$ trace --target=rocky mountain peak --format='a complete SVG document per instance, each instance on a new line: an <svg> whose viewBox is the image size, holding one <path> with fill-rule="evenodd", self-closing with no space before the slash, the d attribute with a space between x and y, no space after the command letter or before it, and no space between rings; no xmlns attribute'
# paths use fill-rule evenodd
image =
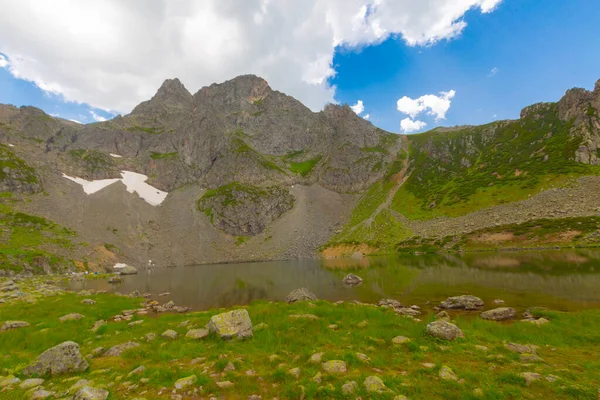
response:
<svg viewBox="0 0 600 400"><path fill-rule="evenodd" d="M208 101L218 107L225 107L238 106L250 103L253 104L259 103L271 93L272 91L266 80L254 75L242 75L219 84L213 84L207 87L204 87L194 96L198 102Z"/></svg>
<svg viewBox="0 0 600 400"><path fill-rule="evenodd" d="M191 106L193 97L189 91L188 91L178 78L165 80L154 96L148 101L143 102L134 108L131 114L139 114L166 111L176 109L185 109Z"/></svg>

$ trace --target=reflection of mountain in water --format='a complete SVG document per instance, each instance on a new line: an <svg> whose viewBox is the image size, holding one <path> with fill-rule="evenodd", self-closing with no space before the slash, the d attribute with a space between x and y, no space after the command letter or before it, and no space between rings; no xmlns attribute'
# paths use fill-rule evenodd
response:
<svg viewBox="0 0 600 400"><path fill-rule="evenodd" d="M242 285L244 286L236 285L238 286L222 293L215 298L215 304L210 305L210 307L230 307L234 305L248 304L255 300L269 299L269 292L263 287L259 287L252 285Z"/></svg>

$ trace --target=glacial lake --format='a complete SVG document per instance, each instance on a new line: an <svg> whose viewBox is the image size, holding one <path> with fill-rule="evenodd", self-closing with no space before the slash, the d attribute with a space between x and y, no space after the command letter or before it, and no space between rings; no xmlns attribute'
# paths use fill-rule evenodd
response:
<svg viewBox="0 0 600 400"><path fill-rule="evenodd" d="M289 292L300 287L306 287L321 299L333 301L357 301L374 303L383 298L394 298L407 305L415 304L425 308L430 307L449 296L471 294L482 298L486 303L486 308L492 307L494 299L503 299L506 306L514 307L520 312L533 305L567 311L600 306L600 249L580 249L565 251L533 251L431 255L400 255L381 257L367 257L360 259L304 260L173 267L158 267L140 270L138 275L124 276L121 284L110 284L103 279L70 282L71 290L95 289L128 294L134 291L153 294L152 298L162 303L173 300L176 304L198 310L244 305L256 300L283 301ZM350 271L364 278L363 285L346 288L341 279ZM165 292L171 293L164 296L157 296Z"/></svg>

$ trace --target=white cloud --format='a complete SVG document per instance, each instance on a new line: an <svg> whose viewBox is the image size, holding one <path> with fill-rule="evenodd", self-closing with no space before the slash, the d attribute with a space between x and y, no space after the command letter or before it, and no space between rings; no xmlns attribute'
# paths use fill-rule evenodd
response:
<svg viewBox="0 0 600 400"><path fill-rule="evenodd" d="M99 115L94 112L95 111L90 110L90 113L95 121L99 122L103 122L107 120L106 118Z"/></svg>
<svg viewBox="0 0 600 400"><path fill-rule="evenodd" d="M273 88L294 96L314 110L319 110L328 102L334 102L335 90L327 81L335 74L333 59L336 44L352 48L376 44L393 35L399 37L409 45L427 45L459 36L466 24L463 18L467 11L474 9L484 13L490 12L502 0L313 0L299 1L241 0L128 0L52 0L0 0L2 11L0 15L0 51L11 60L6 66L15 77L32 81L45 91L63 95L66 100L88 103L94 107L126 113L139 103L150 98L166 78L178 77L193 92L206 85L226 80L241 74L254 73L267 79Z"/></svg>
<svg viewBox="0 0 600 400"><path fill-rule="evenodd" d="M425 122L418 120L414 120L408 117L400 121L400 123L401 131L404 133L408 133L420 130L426 126L427 125Z"/></svg>
<svg viewBox="0 0 600 400"><path fill-rule="evenodd" d="M497 67L493 67L490 71L488 75L488 77L492 77L496 75L499 71L499 68Z"/></svg>
<svg viewBox="0 0 600 400"><path fill-rule="evenodd" d="M8 61L1 53L0 55L0 68L4 68L8 66Z"/></svg>
<svg viewBox="0 0 600 400"><path fill-rule="evenodd" d="M364 110L364 105L362 100L358 100L356 104L352 106L350 106L353 111L358 115L360 115Z"/></svg>
<svg viewBox="0 0 600 400"><path fill-rule="evenodd" d="M363 118L366 120L369 120L370 118L370 114L366 114Z"/></svg>
<svg viewBox="0 0 600 400"><path fill-rule="evenodd" d="M455 96L456 92L453 90L446 92L440 92L440 95L438 96L432 94L424 95L416 99L405 96L401 98L397 101L397 110L408 115L413 119L418 115L424 112L430 115L435 116L436 120L445 119L445 113L449 110L451 103L451 99Z"/></svg>
<svg viewBox="0 0 600 400"><path fill-rule="evenodd" d="M83 124L82 122L74 119L69 119L69 121L74 122L79 124Z"/></svg>

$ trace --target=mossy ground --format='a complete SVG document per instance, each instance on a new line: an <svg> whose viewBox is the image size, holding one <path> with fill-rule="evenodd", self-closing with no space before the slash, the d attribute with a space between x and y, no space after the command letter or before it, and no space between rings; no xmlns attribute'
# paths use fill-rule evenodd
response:
<svg viewBox="0 0 600 400"><path fill-rule="evenodd" d="M224 310L140 317L142 324L129 327L129 321L110 322L94 333L89 330L96 320L107 319L123 310L139 308L142 299L107 294L87 296L98 303L91 305L81 304L82 296L68 293L50 297L27 297L23 300L0 305L0 320L27 320L32 326L0 333L0 349L4 350L0 362L3 376L10 373L17 375L43 351L68 339L80 344L84 356L99 346L107 348L133 339L142 345L125 353L120 357L91 357L89 370L71 381L69 376L51 377L43 384L48 390L65 391L79 378L93 380L96 386L106 386L111 393L109 399L143 398L170 398L174 381L194 374L199 378L195 386L207 398L210 393L233 399L244 399L253 394L284 399L307 398L345 398L340 389L346 381L355 380L360 388L354 397L389 400L400 393L412 399L506 399L539 398L596 399L599 380L600 361L597 356L600 351L600 310L588 310L575 313L539 312L551 321L542 327L523 322L498 323L483 320L474 315L454 315L455 323L465 331L465 339L454 342L442 342L425 335L425 326L432 316L426 316L419 322L401 317L388 309L350 303L336 305L322 301L295 304L256 302L246 307L254 324L265 323L269 327L255 332L252 340L226 342L214 336L201 340L186 339L184 335L191 326L203 327L213 315ZM338 359L347 362L349 372L335 376L324 373L322 383L314 383L313 376L322 371L321 365L308 362L314 352L324 352L323 361ZM518 355L505 349L504 342L538 345L537 352L544 362L522 363ZM393 393L366 394L363 384L365 377L378 375ZM460 383L440 380L438 373L442 365L447 365L464 381ZM82 320L60 323L58 318L73 311L86 315ZM541 374L541 379L527 386L520 372L536 372ZM27 398L23 390L0 393L1 398ZM179 332L179 338L169 341L159 335L168 328ZM392 344L391 339L399 335L411 338L411 342L401 345ZM220 389L215 382L229 380L236 385L231 389ZM289 318L293 314L314 314L317 320ZM142 374L128 377L128 373L142 364L147 368ZM159 336L152 342L146 342L142 336L152 331ZM300 378L292 377L287 371L296 367L300 368ZM236 371L223 371L230 361L235 365ZM356 353L366 354L371 361L362 361ZM561 378L554 382L545 379L550 374ZM479 387L484 394L478 398L473 391ZM476 345L487 346L487 351L477 350ZM256 376L247 376L247 370L256 371ZM178 327L183 321L190 321L187 327ZM140 385L130 391L125 388L133 384ZM329 324L337 324L337 329L330 329ZM428 369L424 363L435 364ZM139 381L148 378L147 384Z"/></svg>

